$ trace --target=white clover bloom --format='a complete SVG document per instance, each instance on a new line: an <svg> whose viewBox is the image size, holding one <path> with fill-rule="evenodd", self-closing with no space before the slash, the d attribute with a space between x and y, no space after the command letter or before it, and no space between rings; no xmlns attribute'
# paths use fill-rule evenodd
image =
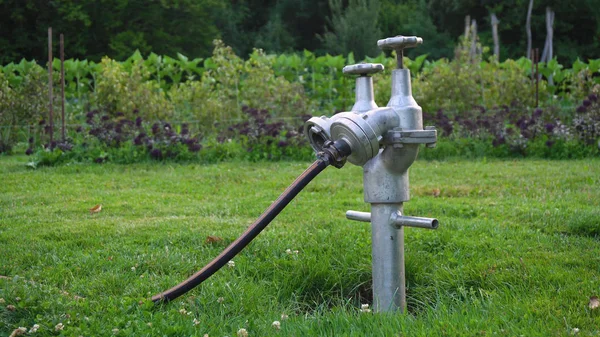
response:
<svg viewBox="0 0 600 337"><path fill-rule="evenodd" d="M187 313L186 309L182 308L179 310L179 312L180 314L185 315Z"/></svg>
<svg viewBox="0 0 600 337"><path fill-rule="evenodd" d="M239 337L248 337L248 331L246 329L242 328L238 330L237 335Z"/></svg>
<svg viewBox="0 0 600 337"><path fill-rule="evenodd" d="M21 298L20 297L16 297L15 300L17 302L21 301Z"/></svg>
<svg viewBox="0 0 600 337"><path fill-rule="evenodd" d="M288 248L288 250L287 248L285 252L288 254L292 254L292 250Z"/></svg>
<svg viewBox="0 0 600 337"><path fill-rule="evenodd" d="M64 329L64 327L63 323L58 323L55 327L55 331L60 331Z"/></svg>
<svg viewBox="0 0 600 337"><path fill-rule="evenodd" d="M112 328L112 333L115 335L119 333L119 329L118 328L114 328L113 330Z"/></svg>
<svg viewBox="0 0 600 337"><path fill-rule="evenodd" d="M200 321L198 319L194 318L193 321L193 325L196 326L200 324Z"/></svg>
<svg viewBox="0 0 600 337"><path fill-rule="evenodd" d="M278 330L281 329L281 323L279 321L275 321L272 323L272 327Z"/></svg>
<svg viewBox="0 0 600 337"><path fill-rule="evenodd" d="M580 329L578 328L573 328L572 330L572 334L574 335L579 333L580 331Z"/></svg>
<svg viewBox="0 0 600 337"><path fill-rule="evenodd" d="M283 321L288 319L288 315L284 313L282 313L281 318L282 322Z"/></svg>
<svg viewBox="0 0 600 337"><path fill-rule="evenodd" d="M361 312L367 313L371 312L371 309L369 308L369 304L361 304Z"/></svg>
<svg viewBox="0 0 600 337"><path fill-rule="evenodd" d="M224 297L219 297L217 300L218 303L223 303L224 301Z"/></svg>
<svg viewBox="0 0 600 337"><path fill-rule="evenodd" d="M297 255L299 252L298 250L294 250L293 253Z"/></svg>
<svg viewBox="0 0 600 337"><path fill-rule="evenodd" d="M33 333L37 332L37 330L41 327L37 324L34 324L29 331L29 333Z"/></svg>
<svg viewBox="0 0 600 337"><path fill-rule="evenodd" d="M136 268L134 265L132 268L131 266L131 271L135 272Z"/></svg>
<svg viewBox="0 0 600 337"><path fill-rule="evenodd" d="M235 262L232 260L227 263L229 268L231 268L235 267Z"/></svg>

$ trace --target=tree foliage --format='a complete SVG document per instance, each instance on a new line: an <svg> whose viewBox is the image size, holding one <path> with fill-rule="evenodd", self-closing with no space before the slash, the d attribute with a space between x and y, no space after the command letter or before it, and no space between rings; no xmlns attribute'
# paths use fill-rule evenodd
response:
<svg viewBox="0 0 600 337"><path fill-rule="evenodd" d="M0 63L6 63L22 58L42 60L47 59L47 29L50 25L57 36L61 32L65 35L66 57L84 58L97 61L106 56L117 59L125 59L136 49L145 54L151 52L174 56L178 52L189 55L198 56L210 55L212 40L220 34L212 17L224 4L219 0L172 0L168 1L120 0L49 1L43 0L22 1L18 0L0 0L0 42L3 52L0 56ZM55 47L59 40L55 38Z"/></svg>
<svg viewBox="0 0 600 337"><path fill-rule="evenodd" d="M495 13L499 19L500 59L524 57L526 43L524 23L529 0L245 0L165 0L155 1L133 0L92 0L70 1L46 0L0 0L0 65L23 59L47 60L47 27L54 27L56 48L58 32L65 35L67 57L84 59L99 62L104 55L121 61L138 49L144 56L151 52L175 57L178 52L191 57L205 57L210 55L212 39L219 38L232 47L237 54L246 57L257 47L275 53L311 50L318 54L354 52L358 55L373 55L377 53L376 39L397 35L418 35L424 38L425 44L412 53L427 53L433 59L453 56L455 44L464 31L464 19L467 15L478 21L480 42L484 45L492 45L490 14ZM554 53L561 63L571 63L578 57L585 60L600 55L600 7L597 0L564 1L560 0L535 0L532 19L533 47L543 49L546 36L545 10L549 5L556 14L554 30Z"/></svg>

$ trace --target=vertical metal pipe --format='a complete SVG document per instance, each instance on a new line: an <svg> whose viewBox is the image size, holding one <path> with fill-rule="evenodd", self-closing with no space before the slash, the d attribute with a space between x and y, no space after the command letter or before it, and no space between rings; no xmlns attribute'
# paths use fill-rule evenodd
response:
<svg viewBox="0 0 600 337"><path fill-rule="evenodd" d="M402 227L398 229L391 224L391 215L403 210L403 203L390 204L374 203L371 206L372 248L373 297L373 307L375 312L399 311L404 312L406 305L405 270L404 267L404 232Z"/></svg>

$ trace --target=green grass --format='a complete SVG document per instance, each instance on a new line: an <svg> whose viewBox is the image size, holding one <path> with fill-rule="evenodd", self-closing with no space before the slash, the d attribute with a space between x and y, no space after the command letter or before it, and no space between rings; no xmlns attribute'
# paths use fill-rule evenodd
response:
<svg viewBox="0 0 600 337"><path fill-rule="evenodd" d="M329 168L312 182L253 243L234 259L236 267L223 269L199 287L168 305L153 306L149 296L175 285L207 263L240 234L308 164L299 162L259 163L226 163L206 166L158 164L120 165L74 165L34 170L24 168L25 156L0 157L0 275L8 277L0 279L0 335L6 335L19 326L41 325L36 335L104 336L115 333L120 336L185 335L235 336L239 328L246 328L251 336L317 336L329 335L352 336L565 336L580 328L579 336L600 336L600 309L588 309L589 296L600 296L600 160L562 161L523 160L503 161L416 161L411 170L411 200L404 205L407 215L436 217L441 221L438 231L406 228L406 262L409 310L407 314L361 314L360 304L370 302L370 224L345 220L346 209L369 211L362 200L362 169L349 165L340 170ZM204 243L208 234L224 238L223 243ZM101 203L104 211L91 216L86 209ZM270 324L281 320L281 331L276 331ZM442 190L439 198L431 196L434 188ZM63 332L55 332L57 323L64 323ZM282 322L282 312L290 317ZM184 308L190 315L179 313Z"/></svg>

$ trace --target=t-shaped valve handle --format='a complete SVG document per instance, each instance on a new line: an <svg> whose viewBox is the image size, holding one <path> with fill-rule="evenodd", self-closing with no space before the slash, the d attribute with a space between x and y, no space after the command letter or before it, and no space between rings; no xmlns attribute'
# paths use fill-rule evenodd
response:
<svg viewBox="0 0 600 337"><path fill-rule="evenodd" d="M384 66L382 64L374 63L359 63L361 64L346 65L342 70L344 74L351 75L367 76L373 74L380 72L384 70Z"/></svg>
<svg viewBox="0 0 600 337"><path fill-rule="evenodd" d="M354 104L351 111L362 113L377 108L377 106L374 100L373 83L372 79L370 75L383 71L385 67L381 64L367 63L359 63L361 64L348 65L343 68L343 73L349 75L359 75L356 79L355 95L356 93L355 104Z"/></svg>
<svg viewBox="0 0 600 337"><path fill-rule="evenodd" d="M403 50L406 48L412 48L417 46L423 43L423 39L419 37L413 36L403 36L399 35L399 36L378 40L377 44L379 48L384 49L391 49L396 51L397 63L397 68L402 70L403 66Z"/></svg>

